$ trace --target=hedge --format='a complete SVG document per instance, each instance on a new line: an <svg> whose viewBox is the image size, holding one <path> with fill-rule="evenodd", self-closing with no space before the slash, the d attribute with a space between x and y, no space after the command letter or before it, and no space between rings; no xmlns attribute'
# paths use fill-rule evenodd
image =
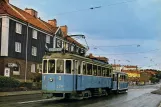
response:
<svg viewBox="0 0 161 107"><path fill-rule="evenodd" d="M3 88L14 88L19 87L20 83L19 81L11 77L8 77L0 76L0 87Z"/></svg>

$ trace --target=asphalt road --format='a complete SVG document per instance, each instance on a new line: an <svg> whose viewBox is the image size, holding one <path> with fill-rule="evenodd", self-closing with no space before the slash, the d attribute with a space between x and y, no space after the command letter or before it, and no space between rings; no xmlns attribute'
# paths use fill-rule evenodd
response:
<svg viewBox="0 0 161 107"><path fill-rule="evenodd" d="M40 94L26 95L20 96L16 96L0 97L0 107L157 107L157 106L161 100L161 95L159 95L151 94L150 92L158 88L161 84L156 84L158 85L141 86L133 87L129 89L128 93L116 95L110 95L107 97L92 98L90 99L79 101L66 101L60 100L62 101L45 100L41 99L41 95Z"/></svg>

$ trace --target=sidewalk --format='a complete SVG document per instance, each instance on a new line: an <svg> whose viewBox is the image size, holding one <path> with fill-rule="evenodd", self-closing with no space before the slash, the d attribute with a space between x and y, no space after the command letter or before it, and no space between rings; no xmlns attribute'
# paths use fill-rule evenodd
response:
<svg viewBox="0 0 161 107"><path fill-rule="evenodd" d="M41 90L36 90L32 91L22 91L8 92L0 92L0 97L4 96L8 96L19 95L23 95L36 94L41 94Z"/></svg>

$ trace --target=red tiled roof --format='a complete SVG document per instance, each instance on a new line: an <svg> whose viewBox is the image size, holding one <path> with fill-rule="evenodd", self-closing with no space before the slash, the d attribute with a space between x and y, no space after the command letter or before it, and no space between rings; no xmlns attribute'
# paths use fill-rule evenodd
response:
<svg viewBox="0 0 161 107"><path fill-rule="evenodd" d="M91 54L89 54L89 58L94 59L96 59L101 61L108 62L109 59L105 57L96 57Z"/></svg>
<svg viewBox="0 0 161 107"><path fill-rule="evenodd" d="M130 65L126 65L123 67L130 68L137 68L137 66Z"/></svg>
<svg viewBox="0 0 161 107"><path fill-rule="evenodd" d="M119 64L112 64L112 67L121 67L121 65Z"/></svg>

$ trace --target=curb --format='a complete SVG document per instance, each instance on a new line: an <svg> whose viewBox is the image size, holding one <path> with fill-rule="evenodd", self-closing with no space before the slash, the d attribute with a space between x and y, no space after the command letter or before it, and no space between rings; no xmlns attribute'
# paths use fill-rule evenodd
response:
<svg viewBox="0 0 161 107"><path fill-rule="evenodd" d="M0 97L7 96L21 95L25 95L34 94L41 94L41 91L39 90L37 91L22 91L8 92L0 92Z"/></svg>

